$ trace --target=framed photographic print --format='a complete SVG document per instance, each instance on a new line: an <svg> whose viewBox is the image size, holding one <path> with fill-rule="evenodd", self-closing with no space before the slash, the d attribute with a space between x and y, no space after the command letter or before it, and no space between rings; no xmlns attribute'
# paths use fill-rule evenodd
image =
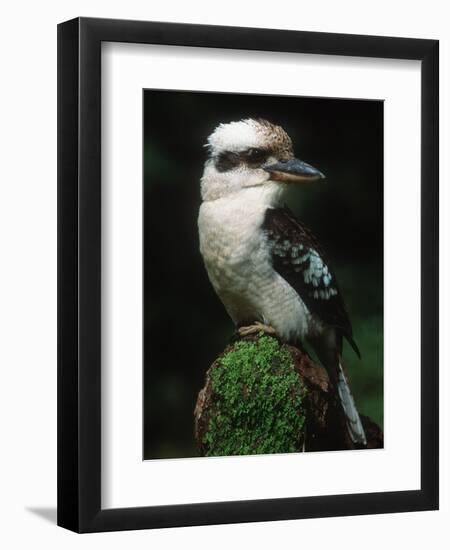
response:
<svg viewBox="0 0 450 550"><path fill-rule="evenodd" d="M86 532L425 510L438 508L438 41L431 40L79 18L58 26L58 524L78 532Z"/></svg>

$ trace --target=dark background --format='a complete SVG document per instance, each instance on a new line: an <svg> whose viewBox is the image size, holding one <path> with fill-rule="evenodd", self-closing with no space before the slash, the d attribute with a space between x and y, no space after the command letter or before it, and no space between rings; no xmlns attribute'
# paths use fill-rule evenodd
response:
<svg viewBox="0 0 450 550"><path fill-rule="evenodd" d="M193 434L193 411L197 395L203 384L206 370L228 342L234 327L208 280L199 251L197 228L197 217L200 204L200 180L206 155L204 145L208 136L219 123L251 117L263 117L284 127L293 140L295 155L323 171L328 179L314 186L295 189L288 200L289 206L316 233L332 259L352 320L355 338L363 354L361 363L348 346L343 351L358 409L383 426L383 102L377 101L145 90L144 95L144 448L144 459L196 456Z"/></svg>

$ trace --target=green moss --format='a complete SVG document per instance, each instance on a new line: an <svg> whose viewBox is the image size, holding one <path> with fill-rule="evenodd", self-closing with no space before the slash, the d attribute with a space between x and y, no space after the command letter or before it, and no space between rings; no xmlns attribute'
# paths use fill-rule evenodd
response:
<svg viewBox="0 0 450 550"><path fill-rule="evenodd" d="M291 355L276 339L261 333L256 341L238 341L232 350L220 358L211 372L212 388L212 395L208 427L203 437L203 443L206 456L215 456L294 452L302 448L305 420L304 402L305 388L294 367Z"/></svg>

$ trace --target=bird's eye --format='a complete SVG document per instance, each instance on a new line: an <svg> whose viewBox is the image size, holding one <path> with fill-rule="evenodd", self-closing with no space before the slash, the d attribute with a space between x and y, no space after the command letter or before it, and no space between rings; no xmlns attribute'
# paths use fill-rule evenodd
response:
<svg viewBox="0 0 450 550"><path fill-rule="evenodd" d="M262 149L256 148L251 148L246 151L246 156L248 160L249 161L253 163L263 162L266 158L267 156L266 152Z"/></svg>

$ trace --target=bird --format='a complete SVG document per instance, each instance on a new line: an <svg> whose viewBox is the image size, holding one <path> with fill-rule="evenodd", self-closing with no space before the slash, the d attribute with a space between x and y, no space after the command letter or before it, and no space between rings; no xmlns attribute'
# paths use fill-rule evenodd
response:
<svg viewBox="0 0 450 550"><path fill-rule="evenodd" d="M294 185L306 185L323 180L325 176L321 171L294 156L292 140L282 127L262 118L247 118L218 124L208 138L205 146L208 152L200 182L201 202L198 218L200 252L210 281L241 336L263 332L278 336L281 340L296 346L310 345L327 371L331 381L337 390L351 440L356 449L367 445L365 432L343 368L342 352L344 337L360 358L360 352L354 340L349 314L328 256L311 230L301 223L284 203L287 190Z"/></svg>

